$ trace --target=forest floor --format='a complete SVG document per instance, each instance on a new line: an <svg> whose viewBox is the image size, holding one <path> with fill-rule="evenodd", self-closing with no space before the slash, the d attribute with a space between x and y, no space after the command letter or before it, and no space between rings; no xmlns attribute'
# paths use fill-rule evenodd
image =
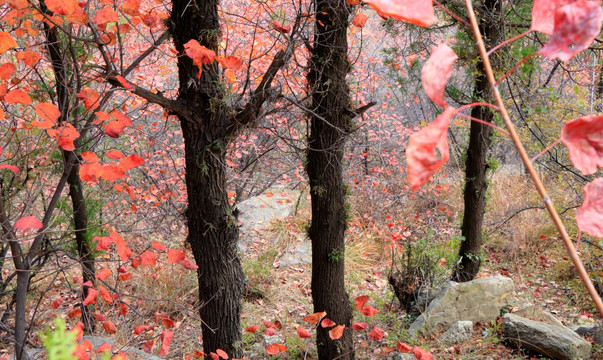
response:
<svg viewBox="0 0 603 360"><path fill-rule="evenodd" d="M401 309L387 280L392 269L403 272L413 268L436 285L445 283L455 261L459 240L459 216L462 212L461 181L441 177L424 193L398 195L395 184L373 181L369 192L364 184L352 188L349 199L352 211L346 242L346 284L350 298L368 295L368 303L380 312L369 318L354 309L354 322L366 322L369 329L355 332L356 359L389 359L400 340L432 352L435 359L541 359L539 355L514 348L503 342L500 321L475 325L472 340L455 346L444 346L437 343L437 337L408 341L407 329L414 319ZM581 284L551 223L526 179L518 174L492 178L484 231L485 239L480 276L504 275L514 279L517 297L523 298L550 312L567 326L600 323L600 319ZM305 230L311 216L306 194L302 191L295 202L296 213L280 220L260 221L246 230L248 237L241 257L248 283L242 313L242 327L262 325L255 333L243 331L243 345L249 359L316 359L315 337L302 339L295 330L300 326L314 334L313 326L301 319L313 312L310 287L311 265L307 260L308 241ZM150 339L155 341L153 353L158 354L160 332L151 330L135 336L132 329L143 324L153 324L156 331L167 324L174 335L167 359L186 359L201 348L201 321L198 316L195 272L159 259L156 267L142 266L131 270L132 278L119 287L122 292L137 295L124 298L129 305L126 316L117 307L97 301L97 309L117 326L116 332L109 334L103 326L98 326L94 334L110 338L118 345L139 347ZM57 277L40 279L32 285L31 308L37 311L30 338L32 346L42 346L38 335L57 315L66 319L71 327L79 319L70 317L79 302L79 285L67 288L62 285L67 272ZM598 281L603 277L600 260L603 255L600 246L585 239L580 246L581 255L593 278ZM264 331L275 324L275 334L271 339L287 346L287 351L274 356L266 355ZM369 333L376 326L386 331L382 340L371 340ZM12 348L0 340L0 359L8 358ZM593 345L593 359L603 359L603 348ZM78 266L65 257L51 266ZM50 303L59 297L65 301L55 310L51 309ZM149 238L139 238L141 251L149 247ZM116 264L107 262L106 266L118 274ZM393 194L384 200L384 186ZM290 254L299 256L300 262L290 261ZM400 252L391 249L395 242ZM291 191L286 197L291 201Z"/></svg>

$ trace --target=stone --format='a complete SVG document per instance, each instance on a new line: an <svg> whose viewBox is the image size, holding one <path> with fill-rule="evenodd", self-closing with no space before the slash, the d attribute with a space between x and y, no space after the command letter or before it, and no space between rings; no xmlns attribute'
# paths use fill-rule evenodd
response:
<svg viewBox="0 0 603 360"><path fill-rule="evenodd" d="M412 339L419 334L429 336L446 330L456 322L462 320L477 322L490 322L499 317L501 308L512 303L514 287L512 279L501 276L482 278L463 283L450 282L429 305L425 311L411 325L408 332Z"/></svg>
<svg viewBox="0 0 603 360"><path fill-rule="evenodd" d="M576 333L565 327L561 327L538 321L528 319L512 314L505 314L503 318L503 332L505 339L517 346L525 348L556 359L590 359L591 351L591 344L583 339Z"/></svg>
<svg viewBox="0 0 603 360"><path fill-rule="evenodd" d="M279 334L275 334L277 335L268 336L264 336L263 343L262 341L263 348L265 348L269 345L276 344L274 343L284 344L285 342L285 340L283 336Z"/></svg>
<svg viewBox="0 0 603 360"><path fill-rule="evenodd" d="M571 329L577 333L577 334L583 337L587 337L592 339L595 343L599 345L603 345L603 328L597 325L584 325L580 326L576 326Z"/></svg>
<svg viewBox="0 0 603 360"><path fill-rule="evenodd" d="M461 343L470 340L473 329L473 321L457 321L440 337L438 341L446 345L452 345Z"/></svg>
<svg viewBox="0 0 603 360"><path fill-rule="evenodd" d="M391 353L388 358L388 360L416 360L416 357L411 353Z"/></svg>
<svg viewBox="0 0 603 360"><path fill-rule="evenodd" d="M305 241L296 247L291 250L286 251L283 255L278 261L281 266L294 266L311 263L312 257L311 244L309 241Z"/></svg>
<svg viewBox="0 0 603 360"><path fill-rule="evenodd" d="M514 307L511 312L511 314L522 317L530 319L547 323L552 325L562 327L566 327L560 321L551 314L542 310L538 307L533 304L529 303L525 305L520 307Z"/></svg>

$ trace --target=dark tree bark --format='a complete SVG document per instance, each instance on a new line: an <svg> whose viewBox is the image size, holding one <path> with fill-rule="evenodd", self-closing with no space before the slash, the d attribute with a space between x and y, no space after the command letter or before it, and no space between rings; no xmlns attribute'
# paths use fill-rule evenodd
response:
<svg viewBox="0 0 603 360"><path fill-rule="evenodd" d="M271 90L271 84L274 77L290 56L292 49L281 51L276 55L262 80L244 107L237 108L227 105L219 85L221 79L217 62L203 66L201 77L197 80L198 69L184 51L184 44L193 39L217 53L221 37L218 10L218 0L174 0L169 26L178 53L179 95L176 101L169 100L136 88L135 93L163 106L177 115L181 123L185 145L186 179L188 198L187 216L189 233L188 238L196 261L199 287L200 312L204 327L202 332L204 352L209 353L221 349L227 352L231 358L242 358L240 311L245 278L238 254L237 245L239 233L236 216L228 201L225 168L225 157L227 146L240 128L255 122L261 107Z"/></svg>
<svg viewBox="0 0 603 360"><path fill-rule="evenodd" d="M488 168L487 157L490 147L490 139L492 128L472 120L470 127L470 138L467 152L464 197L464 213L461 231L464 238L459 251L461 260L453 272L452 281L463 282L473 280L478 273L481 263L480 252L482 244L482 229L486 203L487 183L486 175ZM487 48L491 48L497 44L500 39L501 9L500 0L487 0L476 5L476 13L479 13L480 29L484 37L484 41ZM481 60L477 65L477 72L473 96L473 101L488 100L492 98L489 84ZM472 107L471 116L491 123L495 115L491 109L484 107ZM497 65L496 57L492 55L491 60L493 68Z"/></svg>
<svg viewBox="0 0 603 360"><path fill-rule="evenodd" d="M308 77L312 101L312 110L310 133L308 140L307 170L311 191L312 218L309 234L312 244L312 294L315 312L326 311L327 317L339 325L347 325L341 339L333 340L329 337L328 328L317 327L317 346L319 359L354 359L353 337L350 328L352 317L350 302L345 288L344 275L345 264L344 257L345 252L344 235L347 225L347 216L342 169L344 143L350 131L353 114L350 110L350 99L346 76L351 68L346 55L348 50L347 34L349 11L345 0L315 0L316 21L315 26L314 44L311 50L310 69Z"/></svg>

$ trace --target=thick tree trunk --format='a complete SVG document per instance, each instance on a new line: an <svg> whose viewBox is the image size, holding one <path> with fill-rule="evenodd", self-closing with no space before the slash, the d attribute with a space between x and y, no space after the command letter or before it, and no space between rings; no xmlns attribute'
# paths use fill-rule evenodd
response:
<svg viewBox="0 0 603 360"><path fill-rule="evenodd" d="M464 238L459 251L460 262L453 272L452 280L462 282L473 280L478 273L481 263L480 254L482 243L482 231L486 202L487 184L486 173L488 169L487 157L490 146L491 127L472 121L470 127L470 138L467 153L464 198L464 213L461 231ZM499 24L501 23L500 0L488 0L475 7L479 14L480 26L487 49L491 48L498 43L500 36ZM477 71L473 96L473 101L488 100L492 98L489 84L485 74L482 61L477 63ZM491 109L483 107L472 107L471 116L488 122L492 122L494 115ZM491 60L494 67L496 67L496 58L492 56Z"/></svg>
<svg viewBox="0 0 603 360"><path fill-rule="evenodd" d="M317 327L317 346L319 359L354 359L353 337L350 328L352 317L350 302L345 289L344 275L345 265L344 257L345 251L344 235L347 225L347 216L342 169L344 142L349 132L352 118L349 93L346 78L350 65L347 59L347 33L349 12L345 0L315 0L316 15L315 38L311 59L311 68L308 78L312 99L312 114L307 163L307 169L311 190L312 218L309 234L312 244L312 294L315 312L326 311L327 317L339 325L346 325L346 329L340 339L334 341L329 337L328 328Z"/></svg>
<svg viewBox="0 0 603 360"><path fill-rule="evenodd" d="M179 116L185 142L186 180L188 199L187 219L189 232L188 239L191 245L198 269L200 312L203 323L203 348L206 353L215 352L217 348L226 351L231 358L242 358L240 314L244 277L237 250L238 232L237 222L228 201L224 169L226 148L234 130L229 127L227 107L223 102L223 95L218 87L220 79L216 62L203 67L201 78L197 79L198 69L184 53L184 44L193 38L204 46L217 52L220 32L217 0L174 0L171 18L171 30L176 48L179 52L178 63L180 87L178 100L189 106L196 117L192 119Z"/></svg>

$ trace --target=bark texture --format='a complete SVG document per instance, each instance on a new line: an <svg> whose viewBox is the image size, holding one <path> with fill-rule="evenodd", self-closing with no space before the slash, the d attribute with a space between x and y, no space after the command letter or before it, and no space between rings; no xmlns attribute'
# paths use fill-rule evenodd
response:
<svg viewBox="0 0 603 360"><path fill-rule="evenodd" d="M326 311L327 317L339 325L346 325L343 335L339 340L331 340L327 328L317 327L317 346L319 359L354 359L354 352L352 333L350 328L352 317L350 302L345 287L344 277L345 263L344 259L345 253L344 235L347 225L347 216L342 169L344 142L349 133L353 116L350 110L350 99L346 76L350 69L347 54L348 49L347 34L349 11L345 0L315 0L316 17L314 43L311 53L310 70L308 77L312 100L312 111L307 162L307 169L311 190L312 218L309 234L312 244L312 294L315 312Z"/></svg>
<svg viewBox="0 0 603 360"><path fill-rule="evenodd" d="M452 281L464 282L473 280L478 273L481 264L480 253L483 241L482 236L482 231L486 202L487 186L486 175L488 168L487 158L490 147L490 137L493 129L486 125L472 121L470 127L470 138L467 152L464 197L464 213L461 231L464 238L459 251L461 261L452 274ZM480 29L484 38L486 48L491 48L497 44L501 38L501 5L499 0L487 0L475 5L475 11L479 14ZM488 81L481 60L477 64L477 72L473 96L473 101L480 101L480 99L488 101L492 98ZM491 109L484 107L472 107L471 116L491 123L495 117ZM498 62L496 56L491 57L492 66L496 68Z"/></svg>

